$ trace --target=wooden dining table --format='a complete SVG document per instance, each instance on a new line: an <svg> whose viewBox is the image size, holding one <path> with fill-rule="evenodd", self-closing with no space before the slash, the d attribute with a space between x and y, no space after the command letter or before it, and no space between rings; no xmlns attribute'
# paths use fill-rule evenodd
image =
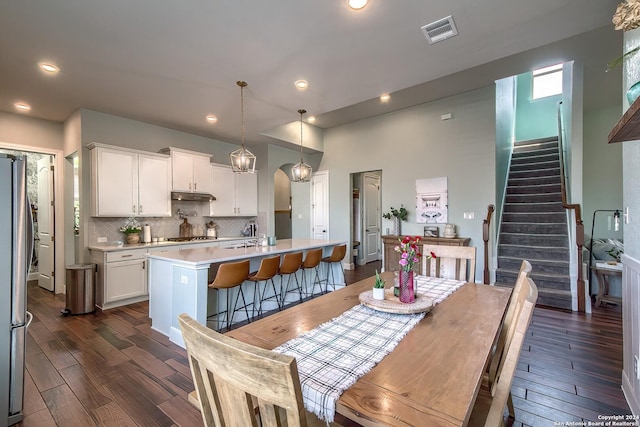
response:
<svg viewBox="0 0 640 427"><path fill-rule="evenodd" d="M512 289L471 283L467 283L434 308L404 337L393 351L341 395L336 405L337 413L364 426L384 425L399 426L463 426L467 424L487 365L492 347L497 337L509 300ZM375 276L300 304L228 332L227 336L267 349L272 349L336 317L359 303L359 294L372 288ZM393 283L393 274L389 272L381 274L388 284Z"/></svg>

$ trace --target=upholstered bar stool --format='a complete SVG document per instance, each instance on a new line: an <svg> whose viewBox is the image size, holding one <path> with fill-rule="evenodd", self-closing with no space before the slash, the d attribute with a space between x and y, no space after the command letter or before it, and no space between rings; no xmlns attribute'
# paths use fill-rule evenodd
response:
<svg viewBox="0 0 640 427"><path fill-rule="evenodd" d="M236 310L240 309L244 309L249 322L251 318L247 309L247 305L241 285L244 281L248 279L250 260L226 263L220 265L213 282L209 284L210 288L216 290L219 296L221 290L224 290L226 295L226 311L218 312L208 317L216 317L216 321L220 326L221 322L219 316L225 313L226 323L226 329L230 328ZM231 290L238 286L238 291L233 306L231 306ZM243 306L239 308L237 305L240 297L242 298ZM218 331L223 329L219 326Z"/></svg>
<svg viewBox="0 0 640 427"><path fill-rule="evenodd" d="M346 244L342 245L334 246L331 255L322 259L322 263L323 262L327 264L327 269L326 278L322 280L326 282L325 293L328 292L328 287L330 283L335 291L335 283L336 285L334 274L332 267L332 264L337 263L340 265L344 282L346 286L346 279L342 262L345 257L346 253ZM332 281L333 282L329 283L329 278L331 276Z"/></svg>
<svg viewBox="0 0 640 427"><path fill-rule="evenodd" d="M278 273L281 278L281 286L284 281L283 276L288 275L287 283L281 293L281 306L284 306L286 296L289 291L292 277L295 279L296 287L299 294L300 301L303 301L302 289L298 280L297 274L302 264L303 256L302 252L296 252L292 253L286 253L283 258L283 260Z"/></svg>
<svg viewBox="0 0 640 427"><path fill-rule="evenodd" d="M319 275L319 266L321 262L322 258L322 248L318 248L316 249L311 249L307 251L306 255L301 267L303 271L303 287L305 292L307 296L309 295L313 296L316 283L320 285L320 291L321 289L321 283ZM308 285L306 281L306 270L312 270L314 275L314 279L311 283L311 289L309 294Z"/></svg>
<svg viewBox="0 0 640 427"><path fill-rule="evenodd" d="M251 274L247 279L249 281L254 282L254 300L253 304L252 317L256 317L256 312L259 317L262 313L262 303L265 299L266 290L268 282L270 281L273 292L273 296L266 298L269 299L275 298L279 310L282 308L279 297L274 283L273 278L278 272L280 264L280 255L261 259L261 262L258 271ZM264 286L260 289L259 283L264 281Z"/></svg>

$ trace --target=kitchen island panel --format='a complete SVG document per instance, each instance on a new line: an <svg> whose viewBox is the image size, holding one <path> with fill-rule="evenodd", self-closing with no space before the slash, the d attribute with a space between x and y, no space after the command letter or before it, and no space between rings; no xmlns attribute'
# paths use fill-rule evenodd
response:
<svg viewBox="0 0 640 427"><path fill-rule="evenodd" d="M250 259L251 271L256 271L262 258L298 251L305 252L310 249L323 248L324 256L329 256L332 247L344 242L307 239L285 239L277 242L276 246L264 246L240 248L208 247L147 254L149 269L148 273L150 306L150 315L153 329L166 335L176 344L184 346L176 317L182 313L186 313L201 323L206 325L207 315L223 309L224 295L219 302L216 293L210 290L208 285L217 266L222 263ZM254 283L246 282L242 285L247 301L253 301ZM233 321L247 320L243 312L239 312ZM334 276L342 279L339 265L333 265L336 270ZM321 264L320 278L325 279L326 267ZM313 272L307 271L307 283L314 278ZM276 289L280 288L280 279L276 276L275 281ZM266 305L265 310L275 309L275 300L272 305ZM267 287L267 297L274 292ZM303 273L298 273L299 281ZM338 287L344 284L337 283Z"/></svg>

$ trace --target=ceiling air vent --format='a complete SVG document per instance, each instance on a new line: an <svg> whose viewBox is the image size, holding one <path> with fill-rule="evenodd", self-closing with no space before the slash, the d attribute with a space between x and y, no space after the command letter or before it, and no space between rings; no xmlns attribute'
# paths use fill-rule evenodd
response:
<svg viewBox="0 0 640 427"><path fill-rule="evenodd" d="M430 45L447 39L452 37L458 34L455 24L453 20L452 16L448 16L439 20L421 27L422 30Z"/></svg>

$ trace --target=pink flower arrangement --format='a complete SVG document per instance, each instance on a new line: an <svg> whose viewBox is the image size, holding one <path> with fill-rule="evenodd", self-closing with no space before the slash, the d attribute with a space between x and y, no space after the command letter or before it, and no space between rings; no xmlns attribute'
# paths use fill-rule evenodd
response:
<svg viewBox="0 0 640 427"><path fill-rule="evenodd" d="M412 270L415 263L419 262L423 254L419 250L419 246L420 236L407 236L399 240L400 244L395 247L394 250L400 253L401 257L399 261L402 270L407 272ZM428 255L428 258L436 258L436 254L432 252Z"/></svg>

